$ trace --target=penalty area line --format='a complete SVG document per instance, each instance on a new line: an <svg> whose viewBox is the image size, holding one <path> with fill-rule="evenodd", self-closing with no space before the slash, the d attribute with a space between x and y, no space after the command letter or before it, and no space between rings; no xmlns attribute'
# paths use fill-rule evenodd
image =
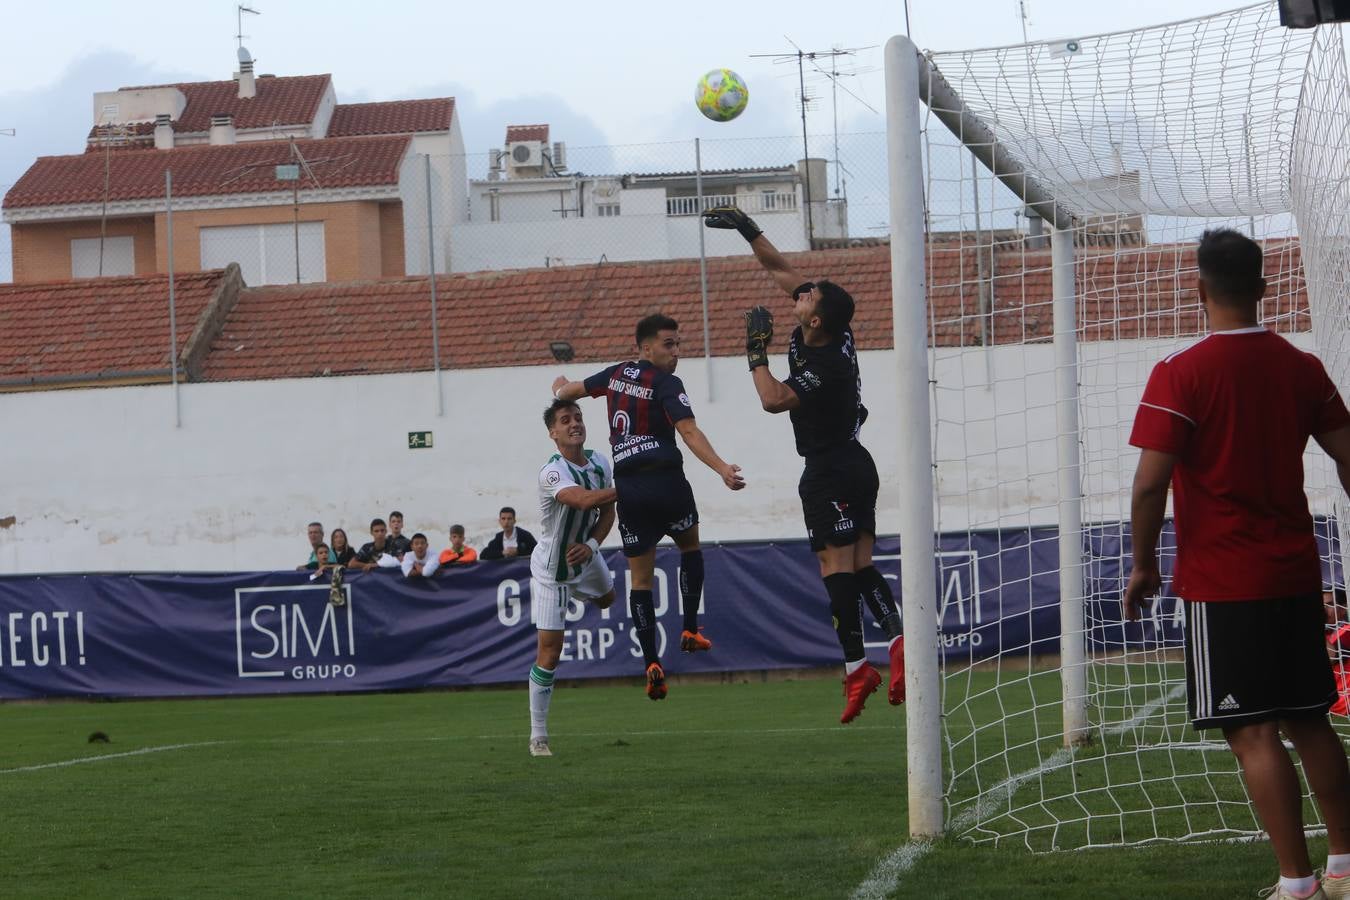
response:
<svg viewBox="0 0 1350 900"><path fill-rule="evenodd" d="M980 798L975 805L958 815L944 830L959 834L990 815L1028 781L1070 764L1076 755L1073 749L1062 747L1039 765L1005 779ZM915 840L902 845L883 859L851 895L852 900L882 900L895 892L903 875L914 868L932 849L933 841ZM1145 704L1131 719L1108 726L1103 730L1107 735L1116 736L1138 726L1184 693L1184 685L1176 685L1165 697Z"/></svg>
<svg viewBox="0 0 1350 900"><path fill-rule="evenodd" d="M110 760L178 750L219 745L231 742L223 741L208 741L150 747L127 751L26 766L0 769L0 775L14 774L100 762Z"/></svg>

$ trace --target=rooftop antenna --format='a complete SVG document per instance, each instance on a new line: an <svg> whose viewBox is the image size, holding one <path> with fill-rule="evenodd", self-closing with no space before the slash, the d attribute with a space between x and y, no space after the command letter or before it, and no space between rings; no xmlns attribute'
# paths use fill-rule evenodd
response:
<svg viewBox="0 0 1350 900"><path fill-rule="evenodd" d="M833 58L854 55L859 48L836 48L818 51L804 51L798 45L785 35L785 39L795 48L792 53L777 53L751 54L752 58L770 58L777 64L796 60L798 68L802 129L804 173L804 192L807 210L807 219L808 245L814 241L814 230L812 218L812 200L806 118L807 114L807 105L815 98L807 94L805 87L805 67L808 61L818 71L826 75L817 63L817 59L830 59L833 66Z"/></svg>
<svg viewBox="0 0 1350 900"><path fill-rule="evenodd" d="M243 4L237 5L237 31L236 36L238 47L242 49L243 43L243 39L249 36L242 33L242 18L244 14L261 15L261 12Z"/></svg>
<svg viewBox="0 0 1350 900"><path fill-rule="evenodd" d="M16 136L16 129L0 129L0 136Z"/></svg>
<svg viewBox="0 0 1350 900"><path fill-rule="evenodd" d="M1026 0L1018 0L1019 14L1024 45L1029 43L1028 33L1029 15L1027 8Z"/></svg>

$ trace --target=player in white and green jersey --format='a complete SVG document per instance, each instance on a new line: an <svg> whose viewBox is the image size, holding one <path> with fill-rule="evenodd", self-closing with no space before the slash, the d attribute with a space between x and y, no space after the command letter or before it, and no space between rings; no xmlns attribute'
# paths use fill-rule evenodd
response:
<svg viewBox="0 0 1350 900"><path fill-rule="evenodd" d="M544 422L558 450L540 470L538 480L542 535L531 555L531 598L538 635L537 659L529 674L531 726L530 753L534 756L552 756L548 741L547 720L554 679L563 644L565 612L570 600L588 601L604 610L614 601L613 578L598 549L614 525L616 494L610 462L604 455L585 449L586 430L579 407L572 401L556 400L544 412Z"/></svg>

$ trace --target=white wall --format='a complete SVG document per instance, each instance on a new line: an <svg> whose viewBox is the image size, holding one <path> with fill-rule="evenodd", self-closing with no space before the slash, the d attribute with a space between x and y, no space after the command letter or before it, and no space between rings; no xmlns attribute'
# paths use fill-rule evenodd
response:
<svg viewBox="0 0 1350 900"><path fill-rule="evenodd" d="M450 523L465 524L472 544L481 547L494 531L497 508L513 504L525 528L538 528L533 476L552 449L540 419L554 375L582 378L600 367L575 365L443 372L447 413L436 415L432 373L182 385L182 428L174 428L172 388L163 386L0 394L0 524L0 568L0 572L135 570L252 570L290 567L305 561L307 521L346 527L354 543L365 542L369 519L399 508L407 515L407 531L426 531L442 546ZM1053 523L1055 469L1051 347L1041 346L939 351L937 426L941 530ZM714 402L708 401L707 361L693 357L680 367L701 426L722 456L743 466L749 487L734 494L686 451L686 463L708 540L797 538L803 535L796 485L801 470L787 417L762 413L741 358L713 361ZM1144 376L1173 341L1087 345L1082 372L1091 500L1087 520L1125 517L1121 487L1128 484L1136 456L1124 443ZM896 362L891 351L862 353L864 397L872 415L862 434L880 469L879 528L894 533L901 494L894 467L897 442L912 439L887 388ZM591 447L605 447L603 401L586 400ZM1324 511L1328 470L1318 452L1309 474L1316 507ZM434 431L433 449L407 450L408 431ZM1118 351L1105 366L1093 355L1113 345ZM329 414L336 409L362 408L361 416ZM773 358L773 371L786 375L783 357Z"/></svg>

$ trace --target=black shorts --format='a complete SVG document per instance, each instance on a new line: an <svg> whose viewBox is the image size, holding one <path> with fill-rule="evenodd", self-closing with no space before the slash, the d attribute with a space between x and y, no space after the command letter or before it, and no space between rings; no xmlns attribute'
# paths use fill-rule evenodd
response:
<svg viewBox="0 0 1350 900"><path fill-rule="evenodd" d="M1235 726L1271 720L1324 715L1338 696L1325 642L1325 618L1320 593L1283 598L1240 601L1185 602L1186 626L1185 633L1188 710L1193 726L1198 729Z"/></svg>
<svg viewBox="0 0 1350 900"><path fill-rule="evenodd" d="M656 545L664 536L682 533L698 524L698 515L691 487L681 469L665 469L616 477L618 523L625 557L641 556Z"/></svg>
<svg viewBox="0 0 1350 900"><path fill-rule="evenodd" d="M804 518L812 551L819 552L828 545L845 546L855 543L862 534L876 535L876 501L879 489L879 479L873 459L862 445L854 442L821 455L808 458L799 485Z"/></svg>

